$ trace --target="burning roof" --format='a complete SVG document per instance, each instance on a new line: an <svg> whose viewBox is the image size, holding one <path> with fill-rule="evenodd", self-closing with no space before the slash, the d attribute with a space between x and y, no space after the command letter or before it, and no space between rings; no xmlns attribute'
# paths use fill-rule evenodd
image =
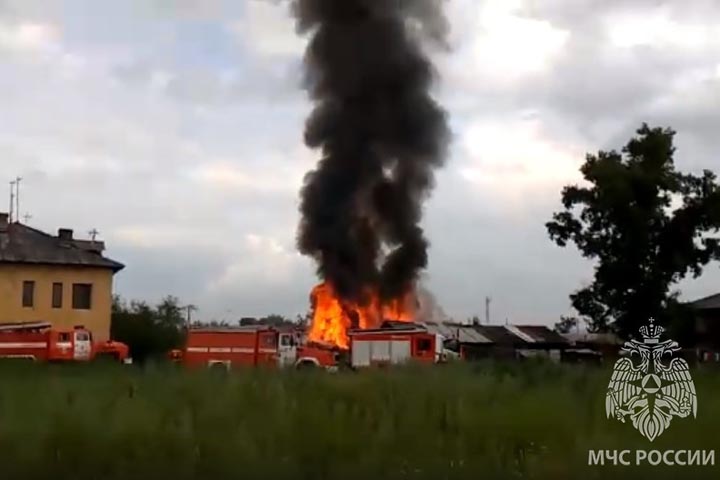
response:
<svg viewBox="0 0 720 480"><path fill-rule="evenodd" d="M378 294L372 291L367 292L364 304L342 300L331 284L326 282L315 287L311 295L311 300L313 311L313 318L308 337L311 341L328 342L343 348L347 348L349 344L348 331L352 329L372 329L379 328L387 319L409 322L413 320L415 311L414 297L411 293L388 302L382 302Z"/></svg>

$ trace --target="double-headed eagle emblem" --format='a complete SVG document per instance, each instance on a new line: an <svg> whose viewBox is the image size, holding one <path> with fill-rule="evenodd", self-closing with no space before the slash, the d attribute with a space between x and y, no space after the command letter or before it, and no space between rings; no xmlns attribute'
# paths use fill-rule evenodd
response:
<svg viewBox="0 0 720 480"><path fill-rule="evenodd" d="M639 331L644 341L632 340L625 343L621 350L628 355L615 363L606 398L606 414L624 423L629 418L636 429L647 438L652 441L664 432L669 426L673 417L685 418L691 415L696 418L697 408L697 399L696 390L690 374L688 363L683 358L671 358L668 363L663 363L663 357L667 356L672 357L680 348L677 342L670 340L660 341L660 337L664 331L663 327L654 324L652 317L649 325L641 327ZM639 363L633 362L633 354L638 356Z"/></svg>

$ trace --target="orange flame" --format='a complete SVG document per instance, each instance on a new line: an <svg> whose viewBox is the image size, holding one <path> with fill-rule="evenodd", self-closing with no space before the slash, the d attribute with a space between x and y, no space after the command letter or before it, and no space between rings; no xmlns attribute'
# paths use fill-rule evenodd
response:
<svg viewBox="0 0 720 480"><path fill-rule="evenodd" d="M308 335L308 340L332 344L343 349L349 348L349 343L347 331L354 326L351 317L355 317L357 322L357 328L364 329L379 328L384 320L412 322L415 316L414 293L410 292L387 303L382 304L376 291L369 292L367 305L344 302L336 294L332 285L326 282L316 286L312 291L311 296L314 310L312 322Z"/></svg>

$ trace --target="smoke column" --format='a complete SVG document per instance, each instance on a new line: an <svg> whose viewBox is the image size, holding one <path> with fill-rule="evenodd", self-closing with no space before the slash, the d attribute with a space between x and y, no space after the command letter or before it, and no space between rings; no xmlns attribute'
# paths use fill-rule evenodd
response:
<svg viewBox="0 0 720 480"><path fill-rule="evenodd" d="M298 233L298 249L316 260L320 277L332 283L338 295L345 299L363 302L363 293L369 287L376 289L383 299L394 298L410 289L421 270L426 267L428 243L420 226L423 204L434 184L434 171L443 165L450 135L445 112L431 96L435 70L421 47L424 40L442 43L447 28L441 9L444 0L294 0L292 5L299 33L311 35L305 55L305 87L315 107L306 122L305 141L308 146L323 152L317 168L307 174L301 193L301 220Z"/></svg>

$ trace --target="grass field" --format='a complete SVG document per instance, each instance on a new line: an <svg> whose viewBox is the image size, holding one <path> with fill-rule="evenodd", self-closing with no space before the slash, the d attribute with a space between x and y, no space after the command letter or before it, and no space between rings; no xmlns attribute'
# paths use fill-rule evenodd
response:
<svg viewBox="0 0 720 480"><path fill-rule="evenodd" d="M190 373L170 368L24 366L0 367L0 479L216 479L267 478L324 479L424 478L443 479L530 478L534 479L597 478L720 478L720 467L588 467L588 450L716 449L720 444L720 372L694 370L699 399L698 420L676 419L662 437L651 444L630 426L604 418L604 397L610 370L604 369L536 364L515 365L481 364L349 373L243 371L226 374L205 371Z"/></svg>

